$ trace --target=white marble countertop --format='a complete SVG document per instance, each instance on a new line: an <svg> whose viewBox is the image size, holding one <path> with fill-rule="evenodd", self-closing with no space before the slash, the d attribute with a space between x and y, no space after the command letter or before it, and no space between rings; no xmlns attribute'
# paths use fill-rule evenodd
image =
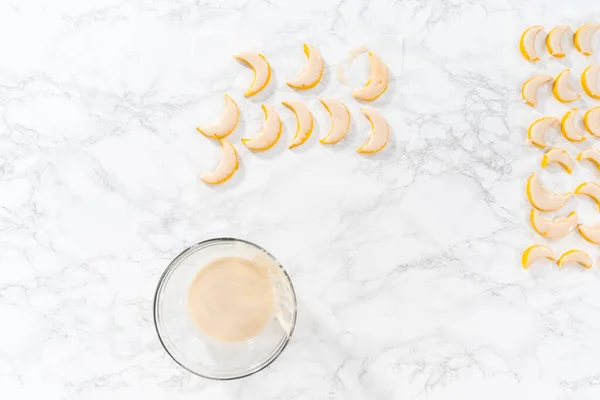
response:
<svg viewBox="0 0 600 400"><path fill-rule="evenodd" d="M4 0L0 5L0 394L5 399L341 399L599 399L600 390L600 263L590 270L571 266L562 270L543 263L525 271L520 266L521 250L539 240L528 225L524 180L538 165L542 153L524 144L525 128L533 119L559 106L544 93L544 106L536 112L519 101L520 83L536 71L555 73L570 64L578 73L588 61L572 50L563 62L546 59L535 68L523 60L517 49L518 37L527 25L579 24L600 19L597 1L517 0L300 1L128 0ZM298 324L290 345L270 368L244 380L217 383L196 377L174 364L159 344L152 321L152 299L159 276L172 258L194 242L217 236L241 237L262 245L280 259L293 279L299 302ZM358 104L335 78L335 66L351 47L365 43L377 49L395 76L387 93L375 103L394 128L391 142L384 152L368 158L354 153L369 129ZM221 109L224 92L239 100L244 120L234 135L242 166L233 180L220 187L207 187L197 177L215 164L219 148L195 132L195 125L209 120ZM268 57L275 70L276 91L256 101L241 96L252 74L230 56L240 50L259 50ZM254 155L243 149L238 138L255 133L261 122L260 101L275 105L284 119L284 136L274 150ZM305 41L320 49L328 65L323 83L312 92L296 94L283 83L303 62L301 46ZM348 104L355 122L345 142L329 148L317 143L328 127L328 117L317 101L318 96L339 96ZM279 101L288 98L304 98L314 112L318 128L308 143L292 152L286 148L296 123ZM597 173L579 165L577 175L568 178L558 168L543 172L542 180L568 190L582 175L597 180ZM551 246L559 253L574 245L588 250L597 263L600 252L575 234ZM599 217L588 200L569 204L591 219ZM600 61L600 38L596 39L594 61Z"/></svg>

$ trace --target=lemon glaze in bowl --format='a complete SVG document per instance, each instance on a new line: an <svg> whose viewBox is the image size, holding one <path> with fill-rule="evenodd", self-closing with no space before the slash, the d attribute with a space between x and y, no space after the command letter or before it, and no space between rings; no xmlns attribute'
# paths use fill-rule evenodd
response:
<svg viewBox="0 0 600 400"><path fill-rule="evenodd" d="M245 377L264 369L278 357L287 345L294 331L297 316L296 297L290 278L281 265L272 255L258 245L244 240L232 238L217 238L201 242L185 250L171 262L159 280L154 299L154 323L160 342L175 362L196 375L210 379L227 380ZM238 342L221 342L206 335L196 327L189 314L187 304L188 289L193 278L203 266L221 257L238 257L250 259L260 257L263 262L270 263L269 274L274 295L274 313L263 330L250 339Z"/></svg>

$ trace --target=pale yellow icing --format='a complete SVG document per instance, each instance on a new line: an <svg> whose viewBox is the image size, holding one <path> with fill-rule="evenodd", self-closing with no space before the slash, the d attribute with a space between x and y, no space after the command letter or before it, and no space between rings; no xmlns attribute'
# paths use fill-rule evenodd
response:
<svg viewBox="0 0 600 400"><path fill-rule="evenodd" d="M559 26L551 30L548 35L547 40L547 46L549 50L552 49L551 55L555 57L561 57L565 55L562 44L564 34L570 29L569 26L563 25L564 26Z"/></svg>
<svg viewBox="0 0 600 400"><path fill-rule="evenodd" d="M192 281L188 289L187 303L189 315L201 332L214 339L225 342L235 342L247 340L253 338L263 330L273 316L274 310L274 296L268 270L265 266L244 258L236 257L225 257L214 260L201 268Z"/></svg>
<svg viewBox="0 0 600 400"><path fill-rule="evenodd" d="M581 133L577 127L575 121L577 114L577 109L574 109L567 112L563 118L561 124L561 134L568 140L574 142L578 142L582 141L586 139Z"/></svg>
<svg viewBox="0 0 600 400"><path fill-rule="evenodd" d="M345 61L339 63L337 67L336 75L339 82L347 86L347 80L345 75L345 71L356 57L361 54L369 51L367 45L362 45L354 47L349 50L348 55Z"/></svg>
<svg viewBox="0 0 600 400"><path fill-rule="evenodd" d="M291 109L295 114L297 121L297 129L293 139L289 147L290 149L304 143L310 136L312 132L314 123L312 114L306 105L302 102L298 100L283 101L282 104Z"/></svg>
<svg viewBox="0 0 600 400"><path fill-rule="evenodd" d="M319 99L330 115L332 122L330 130L326 137L320 140L321 143L326 144L334 144L344 138L348 131L350 126L350 114L346 106L339 99L333 98L322 98L324 99Z"/></svg>
<svg viewBox="0 0 600 400"><path fill-rule="evenodd" d="M574 90L569 81L570 81L571 71L568 69L561 72L554 81L553 86L553 92L555 96L559 101L566 102L571 102L577 100L580 96Z"/></svg>
<svg viewBox="0 0 600 400"><path fill-rule="evenodd" d="M596 224L584 225L579 225L578 227L579 231L584 238L591 243L600 244L600 223L594 223Z"/></svg>
<svg viewBox="0 0 600 400"><path fill-rule="evenodd" d="M599 168L600 168L600 150L593 148L588 148L583 151L577 156L577 160L581 161L583 160L587 160L593 163Z"/></svg>
<svg viewBox="0 0 600 400"><path fill-rule="evenodd" d="M535 44L537 36L542 30L544 28L541 26L536 26L529 29L525 32L522 40L522 44L526 52L529 56L532 61L536 61L540 59Z"/></svg>
<svg viewBox="0 0 600 400"><path fill-rule="evenodd" d="M552 128L558 129L560 126L560 122L558 118L552 117L543 117L533 122L528 131L528 137L532 143L539 147L546 147L546 143L545 136L548 131Z"/></svg>
<svg viewBox="0 0 600 400"><path fill-rule="evenodd" d="M567 151L561 148L552 148L547 151L544 155L542 161L542 167L546 168L545 167L551 164L555 163L559 164L564 167L569 174L573 171L573 162L570 156Z"/></svg>
<svg viewBox="0 0 600 400"><path fill-rule="evenodd" d="M575 189L574 193L580 195L585 195L589 197L595 201L600 207L600 187L598 184L591 182L584 182Z"/></svg>
<svg viewBox="0 0 600 400"><path fill-rule="evenodd" d="M321 78L324 70L324 62L322 57L318 51L313 47L307 44L304 44L304 51L307 57L307 61L295 79L285 82L291 87L299 89L308 89L317 85Z"/></svg>
<svg viewBox="0 0 600 400"><path fill-rule="evenodd" d="M522 259L523 266L526 270L532 263L544 258L549 259L553 261L556 260L556 257L552 250L547 247L540 245L533 245L526 249L523 254Z"/></svg>
<svg viewBox="0 0 600 400"><path fill-rule="evenodd" d="M560 267L561 266L567 263L578 263L582 265L587 268L591 268L593 262L590 256L586 252L579 250L569 250L562 255L559 259L557 263Z"/></svg>
<svg viewBox="0 0 600 400"><path fill-rule="evenodd" d="M600 24L596 23L591 23L581 26L576 32L574 38L574 42L575 46L582 54L586 55L590 55L593 53L592 42L592 38L595 33L600 29Z"/></svg>
<svg viewBox="0 0 600 400"><path fill-rule="evenodd" d="M600 72L600 65L593 65L585 69L582 75L582 84L590 96L592 96L595 98L600 97L600 90L598 84L598 76Z"/></svg>
<svg viewBox="0 0 600 400"><path fill-rule="evenodd" d="M589 133L595 136L600 137L600 106L589 109L585 114L584 117L584 124L586 128Z"/></svg>
<svg viewBox="0 0 600 400"><path fill-rule="evenodd" d="M242 52L234 55L235 58L245 63L254 70L254 78L249 88L245 94L246 98L254 95L261 91L269 83L271 76L271 68L265 57L261 54L252 52Z"/></svg>
<svg viewBox="0 0 600 400"><path fill-rule="evenodd" d="M532 78L526 81L523 86L522 91L522 95L524 100L529 104L533 106L537 105L537 91L541 85L554 79L551 75L540 75Z"/></svg>
<svg viewBox="0 0 600 400"><path fill-rule="evenodd" d="M214 184L222 183L228 179L234 174L238 167L238 155L233 145L224 139L220 139L222 146L222 151L220 160L217 166L213 171L205 173L201 175L201 180L205 182L205 183Z"/></svg>
<svg viewBox="0 0 600 400"><path fill-rule="evenodd" d="M576 213L572 212L566 216L561 216L553 219L545 217L534 209L531 209L531 222L535 231L541 235L549 239L557 239L565 236L573 230L577 226L578 218Z"/></svg>
<svg viewBox="0 0 600 400"><path fill-rule="evenodd" d="M204 127L198 127L197 130L204 135L211 138L221 138L225 137L235 130L239 119L239 108L233 99L229 96L225 94L225 102L226 100L225 108L217 122L211 125Z"/></svg>
<svg viewBox="0 0 600 400"><path fill-rule="evenodd" d="M526 193L531 203L536 209L544 211L552 211L557 209L566 204L572 193L558 194L549 192L540 182L538 176L534 173L529 177L527 184Z"/></svg>
<svg viewBox="0 0 600 400"><path fill-rule="evenodd" d="M356 151L363 153L374 153L383 149L386 145L390 136L390 128L384 117L376 110L370 107L365 107L360 110L371 123L371 129L367 141Z"/></svg>
<svg viewBox="0 0 600 400"><path fill-rule="evenodd" d="M363 88L356 90L352 93L353 97L363 100L374 100L383 94L387 88L389 77L388 67L379 56L372 52L369 52L370 68L370 77L366 84Z"/></svg>
<svg viewBox="0 0 600 400"><path fill-rule="evenodd" d="M278 140L281 134L282 128L282 124L279 116L275 110L271 107L263 104L262 106L265 117L261 130L258 135L252 138L245 138L241 140L248 149L260 151L267 150L273 146Z"/></svg>

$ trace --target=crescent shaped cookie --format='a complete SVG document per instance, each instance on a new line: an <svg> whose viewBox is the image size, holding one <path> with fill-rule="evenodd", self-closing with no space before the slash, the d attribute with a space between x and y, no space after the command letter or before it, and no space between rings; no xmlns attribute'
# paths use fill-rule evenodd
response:
<svg viewBox="0 0 600 400"><path fill-rule="evenodd" d="M553 28L548 34L546 38L546 46L548 51L550 55L557 58L561 58L565 57L565 53L562 45L564 36L570 28L568 26L564 25Z"/></svg>
<svg viewBox="0 0 600 400"><path fill-rule="evenodd" d="M292 88L303 90L309 89L314 87L318 84L322 77L324 69L324 62L319 52L313 47L307 44L304 44L304 52L307 57L307 60L304 66L299 73L296 78L285 83Z"/></svg>
<svg viewBox="0 0 600 400"><path fill-rule="evenodd" d="M533 77L529 79L523 84L522 89L522 97L526 104L530 105L534 107L537 105L537 92L540 86L545 83L552 81L553 77L549 75L539 75Z"/></svg>
<svg viewBox="0 0 600 400"><path fill-rule="evenodd" d="M283 101L282 104L290 109L295 114L297 122L297 129L293 139L289 146L290 149L301 145L307 141L313 130L314 122L312 114L306 105L300 101L296 100Z"/></svg>
<svg viewBox="0 0 600 400"><path fill-rule="evenodd" d="M536 173L533 173L528 179L526 187L526 193L529 200L533 207L542 211L553 211L558 209L567 203L571 196L571 193L560 194L556 194L549 191L540 183Z"/></svg>
<svg viewBox="0 0 600 400"><path fill-rule="evenodd" d="M578 229L582 237L589 242L596 244L600 244L600 223L597 223L589 225L578 225Z"/></svg>
<svg viewBox="0 0 600 400"><path fill-rule="evenodd" d="M360 110L371 123L371 130L369 133L367 141L363 145L357 149L357 152L365 154L372 154L381 151L386 145L390 136L390 129L389 125L383 116L376 110L370 107L365 107Z"/></svg>
<svg viewBox="0 0 600 400"><path fill-rule="evenodd" d="M587 131L594 136L600 137L600 106L594 107L588 110L584 115L584 125Z"/></svg>
<svg viewBox="0 0 600 400"><path fill-rule="evenodd" d="M219 139L222 146L221 158L217 166L213 171L205 173L201 175L201 180L208 184L219 184L224 182L231 178L238 168L238 156L237 152L231 143L224 139Z"/></svg>
<svg viewBox="0 0 600 400"><path fill-rule="evenodd" d="M587 160L591 162L600 170L600 150L593 148L589 148L584 150L577 156L577 160L580 161Z"/></svg>
<svg viewBox="0 0 600 400"><path fill-rule="evenodd" d="M529 61L534 62L540 60L537 50L535 46L537 35L542 31L543 27L541 26L531 26L523 32L520 41L520 50L522 55Z"/></svg>
<svg viewBox="0 0 600 400"><path fill-rule="evenodd" d="M584 182L577 186L573 193L577 195L584 195L590 198L595 201L600 210L600 185L593 182Z"/></svg>
<svg viewBox="0 0 600 400"><path fill-rule="evenodd" d="M558 259L557 263L558 267L568 263L577 263L583 266L588 269L592 267L593 263L592 259L586 252L579 250L570 250L566 252Z"/></svg>
<svg viewBox="0 0 600 400"><path fill-rule="evenodd" d="M264 121L261 130L258 135L252 138L243 138L242 143L249 149L256 151L264 151L269 149L275 145L281 136L282 128L281 119L275 110L271 107L263 104L262 107L264 114Z"/></svg>
<svg viewBox="0 0 600 400"><path fill-rule="evenodd" d="M568 152L561 148L551 148L543 155L541 163L542 168L545 168L551 164L559 164L565 169L568 174L571 174L573 169L573 163L571 158Z"/></svg>
<svg viewBox="0 0 600 400"><path fill-rule="evenodd" d="M389 72L387 66L380 57L373 52L369 51L368 53L370 62L370 77L363 88L357 89L352 93L353 97L361 100L370 101L374 100L381 96L386 91L389 80Z"/></svg>
<svg viewBox="0 0 600 400"><path fill-rule="evenodd" d="M332 123L328 135L319 141L323 144L333 144L338 142L345 137L350 127L350 119L351 121L350 113L344 103L335 98L322 98L324 99L319 99L322 104L330 115Z"/></svg>
<svg viewBox="0 0 600 400"><path fill-rule="evenodd" d="M582 74L581 81L582 86L586 94L590 97L594 99L600 99L600 88L598 82L598 76L600 72L600 65L591 65L586 68Z"/></svg>
<svg viewBox="0 0 600 400"><path fill-rule="evenodd" d="M250 97L255 95L265 88L269 83L272 74L270 65L266 59L262 54L251 52L244 52L234 55L235 58L244 63L252 69L254 73L254 77L250 86L244 95Z"/></svg>
<svg viewBox="0 0 600 400"><path fill-rule="evenodd" d="M574 35L574 46L578 51L586 56L590 56L593 52L592 45L592 38L596 32L600 29L600 24L596 23L589 23L591 24L586 24L577 29Z"/></svg>
<svg viewBox="0 0 600 400"><path fill-rule="evenodd" d="M559 129L560 127L560 119L553 117L542 117L531 124L528 130L528 138L534 146L541 148L546 148L546 141L545 137L547 132L552 128Z"/></svg>
<svg viewBox="0 0 600 400"><path fill-rule="evenodd" d="M561 121L561 133L563 137L569 141L574 142L580 142L586 140L585 136L581 134L575 123L575 121L578 111L577 109L573 109L566 112Z"/></svg>
<svg viewBox="0 0 600 400"><path fill-rule="evenodd" d="M561 216L553 219L544 217L544 216L534 209L532 209L530 215L530 219L533 229L542 236L548 239L557 239L565 236L575 229L577 225L578 219L576 212L572 212L566 216Z"/></svg>
<svg viewBox="0 0 600 400"><path fill-rule="evenodd" d="M557 75L554 81L552 89L553 94L555 98L561 102L565 103L572 102L580 98L579 94L575 92L569 82L570 75L570 69L565 69Z"/></svg>
<svg viewBox="0 0 600 400"><path fill-rule="evenodd" d="M522 265L524 269L528 269L530 265L540 260L544 259L548 259L552 261L556 261L556 257L553 251L546 246L538 245L532 245L525 250L522 256Z"/></svg>
<svg viewBox="0 0 600 400"><path fill-rule="evenodd" d="M210 125L203 127L196 127L197 130L206 137L218 139L223 138L227 136L234 131L237 126L239 118L239 109L236 103L230 96L226 94L225 99L226 103L225 108L218 121Z"/></svg>

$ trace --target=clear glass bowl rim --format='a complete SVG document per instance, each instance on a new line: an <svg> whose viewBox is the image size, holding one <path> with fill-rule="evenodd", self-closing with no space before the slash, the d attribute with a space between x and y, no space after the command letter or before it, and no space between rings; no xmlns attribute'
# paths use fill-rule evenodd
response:
<svg viewBox="0 0 600 400"><path fill-rule="evenodd" d="M159 279L155 292L153 303L153 320L155 329L160 342L163 348L166 352L179 366L192 373L203 378L222 381L233 380L250 376L264 369L277 359L287 346L294 332L297 318L297 300L295 290L291 280L287 272L278 259L265 249L254 243L243 239L228 237L219 237L202 241L188 247L175 257L169 264ZM252 246L259 250L264 252L275 261L283 273L290 286L294 302L294 311L290 331L283 345L274 353L270 357L254 368L245 373L229 377L218 377L202 374L188 367L178 360L169 350L165 344L161 335L158 325L158 308L160 301L160 294L167 279L179 264L189 253L194 251L198 247L204 247L215 242L240 242Z"/></svg>

